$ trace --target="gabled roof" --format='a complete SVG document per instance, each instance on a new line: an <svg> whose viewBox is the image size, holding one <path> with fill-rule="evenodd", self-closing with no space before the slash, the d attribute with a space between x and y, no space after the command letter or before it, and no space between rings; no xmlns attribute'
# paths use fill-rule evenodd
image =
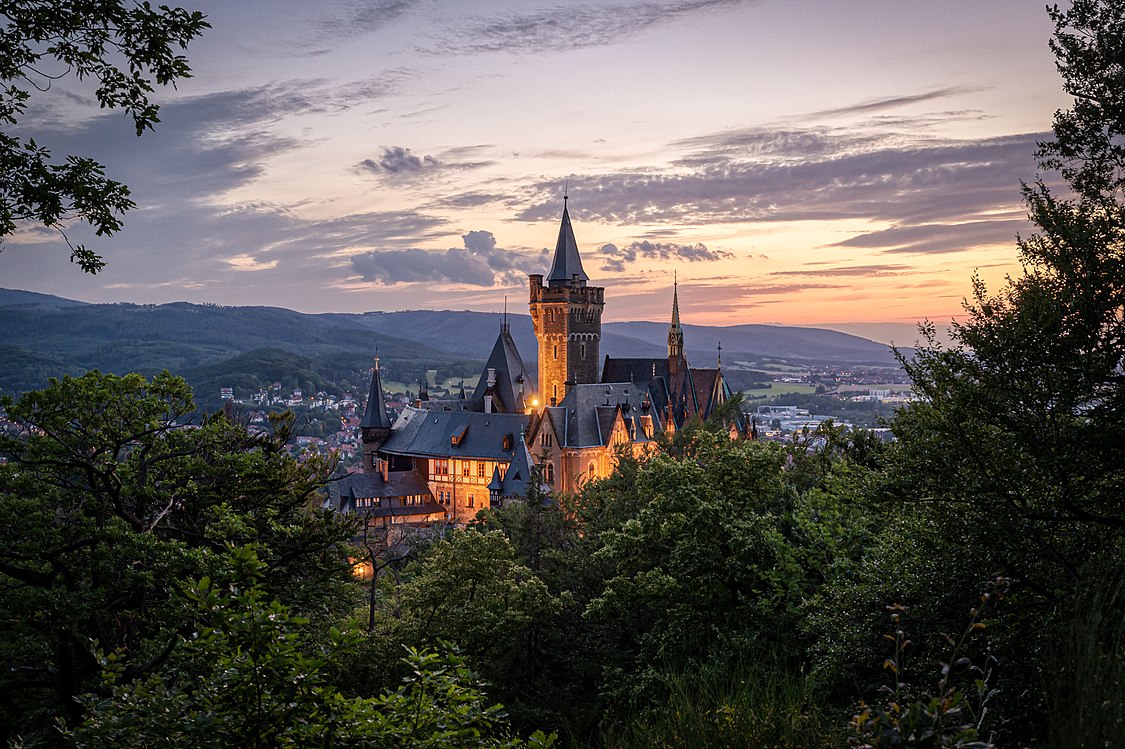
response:
<svg viewBox="0 0 1125 749"><path fill-rule="evenodd" d="M484 397L488 390L488 369L495 369L496 382L493 392L493 410L497 412L516 413L525 410L524 395L533 393L536 388L535 380L524 364L508 328L504 326L500 331L473 395L474 410L483 411Z"/></svg>
<svg viewBox="0 0 1125 749"><path fill-rule="evenodd" d="M547 277L548 285L552 287L569 284L575 276L582 282L590 280L583 269L578 249L566 204L564 197L564 209L552 266Z"/></svg>
<svg viewBox="0 0 1125 749"><path fill-rule="evenodd" d="M691 372L694 389L694 395L696 403L703 404L700 410L699 417L706 419L710 413L709 407L712 394L715 388L716 382L719 378L719 370L714 368L692 368Z"/></svg>
<svg viewBox="0 0 1125 749"><path fill-rule="evenodd" d="M381 448L381 452L393 455L439 458L461 457L507 462L511 461L521 430L525 429L531 417L523 414L485 413L462 411L436 411L406 407L395 424L391 435Z"/></svg>
<svg viewBox="0 0 1125 749"><path fill-rule="evenodd" d="M521 439L518 443L511 462L505 472L500 490L500 496L525 496L533 478L532 467L536 464L530 453L525 441Z"/></svg>
<svg viewBox="0 0 1125 749"><path fill-rule="evenodd" d="M636 415L642 412L642 404L649 395L647 386L628 382L583 384L573 386L558 406L546 409L555 431L559 445L564 448L602 446L607 445L619 410L628 427ZM656 430L660 428L660 415L656 409L650 407L647 414L653 417Z"/></svg>
<svg viewBox="0 0 1125 749"><path fill-rule="evenodd" d="M371 385L363 417L360 423L360 428L391 428L391 422L386 410L385 398L381 383L378 359L376 355L371 378Z"/></svg>
<svg viewBox="0 0 1125 749"><path fill-rule="evenodd" d="M389 473L386 481L380 472L363 472L350 474L328 484L329 506L340 512L362 514L368 516L398 516L444 514L444 508L434 500L425 478L412 471ZM380 499L379 506L357 507L357 499ZM406 504L401 500L406 497L422 497L421 503Z"/></svg>
<svg viewBox="0 0 1125 749"><path fill-rule="evenodd" d="M630 381L639 385L647 383L652 408L664 419L670 404L677 427L682 427L684 420L695 413L697 404L691 370L687 366L686 359L680 358L678 373L674 376L671 371L669 358L612 358L606 355L602 372L602 382L621 382Z"/></svg>

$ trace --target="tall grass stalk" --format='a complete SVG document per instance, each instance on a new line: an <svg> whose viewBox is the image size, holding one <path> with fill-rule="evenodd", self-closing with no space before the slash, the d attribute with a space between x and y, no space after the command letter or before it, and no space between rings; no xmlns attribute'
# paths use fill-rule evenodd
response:
<svg viewBox="0 0 1125 749"><path fill-rule="evenodd" d="M674 673L667 678L668 697L664 704L637 710L604 725L599 744L603 749L618 749L660 747L744 747L748 749L813 749L842 746L843 740L839 717L831 715L810 691L805 676L758 664L723 669L724 674L713 670Z"/></svg>
<svg viewBox="0 0 1125 749"><path fill-rule="evenodd" d="M1120 573L1107 576L1098 576L1087 583L1087 588L1077 596L1070 631L1057 642L1057 667L1049 677L1049 748L1054 749L1120 749L1125 746L1125 577Z"/></svg>

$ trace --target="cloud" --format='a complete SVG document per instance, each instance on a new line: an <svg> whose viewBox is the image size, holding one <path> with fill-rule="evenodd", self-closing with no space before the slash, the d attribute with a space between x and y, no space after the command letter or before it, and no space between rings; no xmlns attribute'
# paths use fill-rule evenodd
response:
<svg viewBox="0 0 1125 749"><path fill-rule="evenodd" d="M676 143L689 152L669 168L622 171L574 177L570 183L572 210L586 220L611 224L679 227L720 223L863 220L903 227L949 223L984 229L992 221L990 240L998 227L1012 235L1015 225L1002 223L1023 214L1019 190L1020 180L1033 172L1033 154L1043 132L974 140L931 138L903 132L863 132L815 128L806 130L746 130L713 134ZM547 220L556 212L556 182L544 181L529 187L530 204L517 214L519 220ZM887 243L888 251L933 251L917 239L891 245L893 235L867 240ZM839 246L858 246L863 240L853 239Z"/></svg>
<svg viewBox="0 0 1125 749"><path fill-rule="evenodd" d="M276 259L264 262L259 260L249 253L244 253L224 260L236 271L251 271L270 270L277 266L279 261Z"/></svg>
<svg viewBox="0 0 1125 749"><path fill-rule="evenodd" d="M880 249L884 252L897 254L908 253L918 254L955 252L970 247L992 244L1014 246L1017 233L1029 229L1030 225L1025 219L1001 219L974 221L955 224L926 224L895 226L884 230L860 234L829 246Z"/></svg>
<svg viewBox="0 0 1125 749"><path fill-rule="evenodd" d="M917 94L896 96L875 99L844 107L824 110L811 113L806 117L828 117L842 115L862 114L896 108L908 105L988 90L985 86L951 86Z"/></svg>
<svg viewBox="0 0 1125 749"><path fill-rule="evenodd" d="M543 252L528 253L499 248L492 232L479 230L466 232L462 237L463 247L444 250L427 250L415 248L388 250L376 250L351 256L351 267L363 280L385 286L407 283L449 283L485 287L512 285L524 281L528 273L541 272L545 261Z"/></svg>
<svg viewBox="0 0 1125 749"><path fill-rule="evenodd" d="M364 159L356 166L362 171L394 177L413 178L445 170L464 170L475 169L490 165L495 162L487 161L449 163L430 155L417 156L410 149L398 146L391 147L382 147L382 155L376 159ZM448 153L459 154L473 152L475 147L467 147L463 149L451 149Z"/></svg>
<svg viewBox="0 0 1125 749"><path fill-rule="evenodd" d="M360 36L382 29L400 18L416 4L416 0L355 0L343 7L343 12L324 18L321 22L321 32L318 36L318 41L338 45L341 40ZM325 4L324 8L330 11L333 4Z"/></svg>
<svg viewBox="0 0 1125 749"><path fill-rule="evenodd" d="M665 242L652 242L646 239L632 242L624 247L619 247L613 244L605 244L596 251L603 261L602 270L612 272L623 272L626 264L634 262L639 257L660 260L681 260L689 262L710 262L734 258L733 253L721 250L711 250L701 243L691 244L681 244Z"/></svg>
<svg viewBox="0 0 1125 749"><path fill-rule="evenodd" d="M383 147L383 154L378 160L366 159L360 162L360 166L375 173L386 173L394 175L406 173L412 173L416 174L428 169L434 169L441 166L441 162L431 156L427 155L420 157L413 154L409 148L396 147Z"/></svg>
<svg viewBox="0 0 1125 749"><path fill-rule="evenodd" d="M718 10L743 4L747 0L689 0L685 2L645 2L628 5L582 5L556 6L529 12L516 12L471 21L462 28L448 32L440 47L442 51L531 53L554 52L615 44L653 28L671 23L693 14Z"/></svg>
<svg viewBox="0 0 1125 749"><path fill-rule="evenodd" d="M904 274L911 274L917 272L912 266L900 264L872 264L864 265L829 268L801 269L771 272L771 276L839 277L858 276L862 277L885 276L892 276Z"/></svg>

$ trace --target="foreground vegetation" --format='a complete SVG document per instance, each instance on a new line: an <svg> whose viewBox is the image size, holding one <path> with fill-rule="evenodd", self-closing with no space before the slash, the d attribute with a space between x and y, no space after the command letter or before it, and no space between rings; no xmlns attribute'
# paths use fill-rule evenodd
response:
<svg viewBox="0 0 1125 749"><path fill-rule="evenodd" d="M219 415L185 429L178 422L196 409L189 387L173 376L85 374L2 405L24 432L0 438L0 739L10 746L243 746L948 747L1113 747L1125 736L1125 284L1125 7L1079 0L1067 11L1052 10L1061 73L1077 104L1056 117L1056 138L1038 156L1070 186L1064 198L1039 181L1023 191L1039 233L1020 242L1026 272L994 295L980 285L950 349L931 344L906 366L924 400L895 416L896 444L826 426L821 449L729 441L719 420L683 431L640 460L622 454L613 475L568 498L532 492L527 501L488 511L472 526L416 546L378 582L369 603L352 574L354 525L317 508L329 464L287 457L288 416L278 417L270 435L253 435Z"/></svg>

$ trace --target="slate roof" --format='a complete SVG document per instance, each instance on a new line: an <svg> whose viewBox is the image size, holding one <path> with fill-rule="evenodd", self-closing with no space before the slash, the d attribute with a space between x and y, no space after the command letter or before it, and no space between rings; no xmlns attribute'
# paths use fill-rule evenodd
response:
<svg viewBox="0 0 1125 749"><path fill-rule="evenodd" d="M692 368L691 371L694 388L695 403L701 404L700 410L702 419L710 415L709 409L712 395L719 372L719 369Z"/></svg>
<svg viewBox="0 0 1125 749"><path fill-rule="evenodd" d="M530 417L523 414L493 413L489 414L465 411L433 411L406 406L395 425L391 435L381 448L381 452L394 455L440 458L461 457L508 462L512 459L521 431L527 428ZM459 437L457 446L452 444L454 436ZM504 449L505 438L509 447Z"/></svg>
<svg viewBox="0 0 1125 749"><path fill-rule="evenodd" d="M499 495L503 497L518 496L526 496L528 488L533 477L532 469L535 464L525 441L521 439L518 443L513 458L504 475L500 486Z"/></svg>
<svg viewBox="0 0 1125 749"><path fill-rule="evenodd" d="M535 379L524 364L508 328L503 326L485 365L472 398L473 410L483 411L484 399L488 389L487 378L488 369L494 369L496 374L496 383L493 394L494 398L493 405L494 411L514 413L525 410L523 393L531 394L536 390Z"/></svg>
<svg viewBox="0 0 1125 749"><path fill-rule="evenodd" d="M384 393L382 388L377 355L372 373L370 389L363 417L360 423L360 428L391 428L391 421L386 410Z"/></svg>
<svg viewBox="0 0 1125 749"><path fill-rule="evenodd" d="M589 280L583 269L566 202L564 197L564 206L559 235L556 246L553 263L547 278L548 286L553 287L563 286L571 283L575 275L581 283Z"/></svg>
<svg viewBox="0 0 1125 749"><path fill-rule="evenodd" d="M681 359L678 376L672 377L668 358L612 358L606 355L602 372L602 382L621 382L630 381L639 385L646 384L651 398L652 408L663 419L667 413L667 406L671 404L677 427L682 427L684 420L695 413L697 407L692 380L693 371L687 367L686 359Z"/></svg>
<svg viewBox="0 0 1125 749"><path fill-rule="evenodd" d="M370 517L392 517L443 514L446 509L434 500L425 478L413 471L390 472L385 482L380 472L353 473L329 483L329 506L340 512L358 514ZM380 506L357 507L356 499L380 499ZM404 504L401 498L420 495L424 498L421 504Z"/></svg>
<svg viewBox="0 0 1125 749"><path fill-rule="evenodd" d="M546 409L550 416L558 444L563 447L590 447L608 444L616 416L619 410L635 438L645 441L644 433L639 427L639 419L644 413L641 406L648 392L647 386L628 382L581 384L573 386L558 406ZM647 415L653 416L654 430L660 430L660 414L651 406Z"/></svg>

